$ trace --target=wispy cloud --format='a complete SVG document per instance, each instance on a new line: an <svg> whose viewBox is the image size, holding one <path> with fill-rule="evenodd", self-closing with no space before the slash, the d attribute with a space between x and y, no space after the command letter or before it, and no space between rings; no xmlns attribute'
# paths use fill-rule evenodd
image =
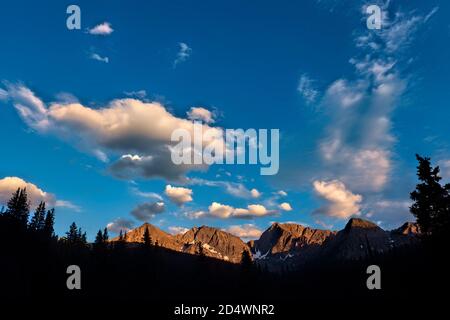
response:
<svg viewBox="0 0 450 320"><path fill-rule="evenodd" d="M80 207L77 205L72 203L72 202L64 200L56 200L55 205L55 207L58 207L70 209L77 212L81 212L81 207Z"/></svg>
<svg viewBox="0 0 450 320"><path fill-rule="evenodd" d="M187 60L190 56L192 52L192 50L186 43L182 42L180 42L179 45L179 50L177 54L177 56L173 64L174 69L178 64Z"/></svg>
<svg viewBox="0 0 450 320"><path fill-rule="evenodd" d="M249 199L256 198L260 198L261 194L256 188L248 189L244 184L236 182L225 181L217 180L209 180L198 178L192 178L188 180L188 184L195 185L214 187L218 187L223 188L225 192L238 198Z"/></svg>
<svg viewBox="0 0 450 320"><path fill-rule="evenodd" d="M307 104L310 104L315 102L319 95L319 91L315 88L313 80L307 75L303 74L300 78L298 85L297 90L301 95Z"/></svg>
<svg viewBox="0 0 450 320"><path fill-rule="evenodd" d="M90 56L91 59L105 63L109 63L109 58L105 56L106 57L103 57L96 53L92 53Z"/></svg>

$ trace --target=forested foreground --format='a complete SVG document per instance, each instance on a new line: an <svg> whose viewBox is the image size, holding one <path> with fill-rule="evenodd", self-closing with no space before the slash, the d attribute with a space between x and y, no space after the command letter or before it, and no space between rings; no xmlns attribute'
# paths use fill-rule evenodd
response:
<svg viewBox="0 0 450 320"><path fill-rule="evenodd" d="M448 186L439 185L438 174L426 158L419 158L419 178L421 182L412 194L414 200L413 211L424 229L421 244L407 249L373 257L365 261L328 261L324 259L308 265L300 270L292 270L279 273L270 273L258 266L248 255L241 264L233 264L203 256L188 255L159 247L146 241L140 244L127 244L123 241L110 242L107 230L100 230L94 243L87 243L86 234L73 223L64 237L56 237L53 228L55 211L45 209L45 203L41 203L31 214L25 189L18 189L0 215L0 255L1 301L34 301L38 300L61 301L144 301L168 303L210 302L261 303L346 303L350 301L364 303L412 303L418 300L422 305L429 302L438 303L445 295L445 291L449 283L448 278L448 225L445 218L448 213ZM372 264L378 265L381 270L381 290L368 290L366 283L368 276L365 269ZM67 285L68 277L67 268L72 265L79 266L81 271L81 288L70 290Z"/></svg>

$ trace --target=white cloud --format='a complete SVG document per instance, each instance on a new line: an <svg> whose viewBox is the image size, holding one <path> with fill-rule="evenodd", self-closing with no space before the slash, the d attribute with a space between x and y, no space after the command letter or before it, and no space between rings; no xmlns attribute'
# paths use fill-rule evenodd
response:
<svg viewBox="0 0 450 320"><path fill-rule="evenodd" d="M174 64L173 63L174 68L180 63L185 61L189 58L192 51L192 50L186 43L182 42L180 42L179 45L180 48L177 54L177 58L175 59Z"/></svg>
<svg viewBox="0 0 450 320"><path fill-rule="evenodd" d="M313 185L316 193L329 202L326 206L320 208L315 211L316 214L321 214L342 219L346 219L354 215L360 215L362 196L357 194L353 194L343 183L337 180L327 182L325 181L314 181Z"/></svg>
<svg viewBox="0 0 450 320"><path fill-rule="evenodd" d="M81 208L77 205L72 203L72 202L64 200L56 200L55 205L55 207L58 207L70 209L74 211L79 212L81 211Z"/></svg>
<svg viewBox="0 0 450 320"><path fill-rule="evenodd" d="M8 92L5 90L0 88L0 100L7 100L8 98Z"/></svg>
<svg viewBox="0 0 450 320"><path fill-rule="evenodd" d="M131 190L135 195L139 196L144 198L155 199L159 201L163 201L163 200L162 196L157 193L153 192L144 192L140 190L136 187L132 187Z"/></svg>
<svg viewBox="0 0 450 320"><path fill-rule="evenodd" d="M88 33L94 35L104 35L102 36L110 35L114 30L109 22L105 22L95 26L92 28L88 29Z"/></svg>
<svg viewBox="0 0 450 320"><path fill-rule="evenodd" d="M214 217L223 218L229 218L233 213L235 209L232 207L228 205L221 204L217 202L213 202L208 208L209 212L210 215Z"/></svg>
<svg viewBox="0 0 450 320"><path fill-rule="evenodd" d="M124 234L125 233L131 230L134 226L134 222L131 220L123 218L117 218L111 222L108 223L106 227L111 232L116 233L120 233L121 230Z"/></svg>
<svg viewBox="0 0 450 320"><path fill-rule="evenodd" d="M286 211L291 211L293 210L290 204L286 202L284 202L280 204L279 207L281 210Z"/></svg>
<svg viewBox="0 0 450 320"><path fill-rule="evenodd" d="M91 59L99 61L105 63L109 63L109 58L105 56L106 57L103 57L96 53L94 53L90 55L90 57Z"/></svg>
<svg viewBox="0 0 450 320"><path fill-rule="evenodd" d="M277 190L277 194L280 196L285 197L288 195L287 192L283 191L284 190L280 190L278 192Z"/></svg>
<svg viewBox="0 0 450 320"><path fill-rule="evenodd" d="M175 165L171 160L171 153L170 148L177 143L171 141L172 132L176 129L185 129L193 135L194 125L190 120L176 117L166 110L164 106L156 102L145 102L135 99L120 99L111 101L107 106L95 109L78 103L51 103L48 107L29 89L21 85L13 85L7 84L7 92L19 114L27 125L41 133L52 134L73 144L78 148L94 155L102 161L107 162L111 156L123 156L109 168L110 173L119 178L130 179L141 177L147 178L160 177L173 181L180 181L185 179L185 173L191 170L203 170L208 167L204 165ZM223 138L210 138L204 138L204 145L215 144L218 150L225 150L226 147ZM224 130L216 128L204 124L202 128L203 132L214 131L219 137Z"/></svg>
<svg viewBox="0 0 450 320"><path fill-rule="evenodd" d="M261 194L257 189L254 188L250 191L251 193L252 198L258 198L262 195Z"/></svg>
<svg viewBox="0 0 450 320"><path fill-rule="evenodd" d="M170 226L168 229L169 233L173 235L182 234L186 233L189 229L184 227L174 226Z"/></svg>
<svg viewBox="0 0 450 320"><path fill-rule="evenodd" d="M208 214L207 212L203 211L192 211L188 212L185 212L184 215L186 217L189 219L199 219L207 216Z"/></svg>
<svg viewBox="0 0 450 320"><path fill-rule="evenodd" d="M164 202L155 202L151 203L145 203L141 204L136 207L131 211L131 215L135 217L137 219L141 221L146 222L152 219L158 214L163 213L165 210L165 206Z"/></svg>
<svg viewBox="0 0 450 320"><path fill-rule="evenodd" d="M192 189L181 187L174 187L170 185L167 185L165 189L165 193L169 198L170 200L179 206L180 206L188 202L194 201L193 200L192 196L193 192Z"/></svg>
<svg viewBox="0 0 450 320"><path fill-rule="evenodd" d="M249 218L262 217L272 215L276 213L275 211L265 209L265 206L258 204L252 204L247 206L247 208L235 208L229 205L225 205L217 202L213 202L208 208L208 215L213 217L225 219L233 217L234 218Z"/></svg>
<svg viewBox="0 0 450 320"><path fill-rule="evenodd" d="M440 168L441 172L441 176L446 179L450 179L450 159L446 160L442 160L438 161L438 164Z"/></svg>
<svg viewBox="0 0 450 320"><path fill-rule="evenodd" d="M210 111L204 108L200 107L192 107L187 113L188 119L193 120L199 120L204 122L208 124L213 123L215 122L214 118L214 114Z"/></svg>
<svg viewBox="0 0 450 320"><path fill-rule="evenodd" d="M318 97L319 93L314 87L313 82L306 74L303 74L300 78L297 90L302 96L306 103L310 104L314 102L315 102Z"/></svg>
<svg viewBox="0 0 450 320"><path fill-rule="evenodd" d="M24 180L18 177L5 177L2 179L0 179L0 203L5 205L11 197L13 193L17 191L18 188L26 188L29 200L32 207L36 207L39 203L39 202L44 201L49 206L62 207L74 210L75 211L81 211L80 207L74 204L69 201L61 200L57 200L54 194L46 192L33 183Z"/></svg>
<svg viewBox="0 0 450 320"><path fill-rule="evenodd" d="M262 230L261 230L253 224L246 224L242 225L232 225L227 228L223 230L232 234L238 237L242 238L246 240L257 239L261 236L262 232Z"/></svg>

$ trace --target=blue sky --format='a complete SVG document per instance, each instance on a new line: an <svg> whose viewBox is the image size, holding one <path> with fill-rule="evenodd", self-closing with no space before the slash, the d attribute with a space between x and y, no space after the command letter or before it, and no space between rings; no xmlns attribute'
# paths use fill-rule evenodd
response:
<svg viewBox="0 0 450 320"><path fill-rule="evenodd" d="M192 2L172 1L110 1L106 2L76 1L81 10L81 30L67 30L67 3L59 1L37 2L14 1L3 5L0 15L0 109L2 145L0 152L0 201L4 202L13 187L26 185L33 190L33 199L44 199L56 208L56 232L62 234L74 220L93 237L97 230L109 224L112 231L149 222L171 232L204 224L225 229L250 239L269 226L272 221L291 221L317 227L341 228L350 217L357 216L375 221L383 227L392 228L412 218L408 212L408 195L415 185L415 153L427 155L440 165L446 179L450 178L449 125L450 41L449 4L444 1L294 1L260 1L256 3L237 1ZM256 165L213 165L203 172L184 170L176 180L158 173L171 160L158 152L164 143L156 139L159 131L125 125L113 140L109 131L91 127L92 117L110 126L123 124L120 119L130 116L134 105L148 110L136 116L150 127L167 118L176 123L190 122L187 112L193 108L205 108L214 119L208 126L220 128L280 128L280 169L276 176L261 176ZM139 173L121 172L125 154L142 158L153 156L162 157L160 165ZM365 6L378 3L383 13L382 29L367 30ZM244 219L232 213L240 209L248 211ZM111 101L122 101L122 108L113 105ZM160 108L152 114L157 102Z"/></svg>

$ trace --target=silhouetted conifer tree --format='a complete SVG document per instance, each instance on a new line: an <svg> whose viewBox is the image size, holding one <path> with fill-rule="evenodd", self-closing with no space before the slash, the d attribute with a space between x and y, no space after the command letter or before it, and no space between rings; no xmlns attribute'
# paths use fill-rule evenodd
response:
<svg viewBox="0 0 450 320"><path fill-rule="evenodd" d="M45 202L41 201L37 208L36 209L29 225L29 228L34 231L43 231L45 225L45 221L46 207Z"/></svg>
<svg viewBox="0 0 450 320"><path fill-rule="evenodd" d="M417 176L421 183L417 184L415 190L410 194L411 198L414 202L410 209L412 213L416 218L421 230L424 234L439 237L443 235L449 231L450 211L450 184L443 186L439 183L442 178L439 175L440 170L438 166L432 168L430 158L415 155L419 163L417 170Z"/></svg>
<svg viewBox="0 0 450 320"><path fill-rule="evenodd" d="M150 236L149 228L147 227L144 232L142 240L143 240L145 246L148 247L146 246L151 246L152 244L152 240Z"/></svg>
<svg viewBox="0 0 450 320"><path fill-rule="evenodd" d="M103 238L103 242L107 243L108 239L109 241L109 236L107 228L104 228L102 238Z"/></svg>
<svg viewBox="0 0 450 320"><path fill-rule="evenodd" d="M99 246L103 245L104 241L103 239L103 235L101 230L98 230L98 232L96 236L94 244L98 246Z"/></svg>
<svg viewBox="0 0 450 320"><path fill-rule="evenodd" d="M54 230L54 209L52 209L47 212L44 222L43 232L47 237L51 238L55 237Z"/></svg>
<svg viewBox="0 0 450 320"><path fill-rule="evenodd" d="M5 215L10 217L19 222L22 226L26 227L28 222L29 214L29 205L27 193L25 188L18 188L16 192L13 194L12 198L8 201L7 205L7 209Z"/></svg>

